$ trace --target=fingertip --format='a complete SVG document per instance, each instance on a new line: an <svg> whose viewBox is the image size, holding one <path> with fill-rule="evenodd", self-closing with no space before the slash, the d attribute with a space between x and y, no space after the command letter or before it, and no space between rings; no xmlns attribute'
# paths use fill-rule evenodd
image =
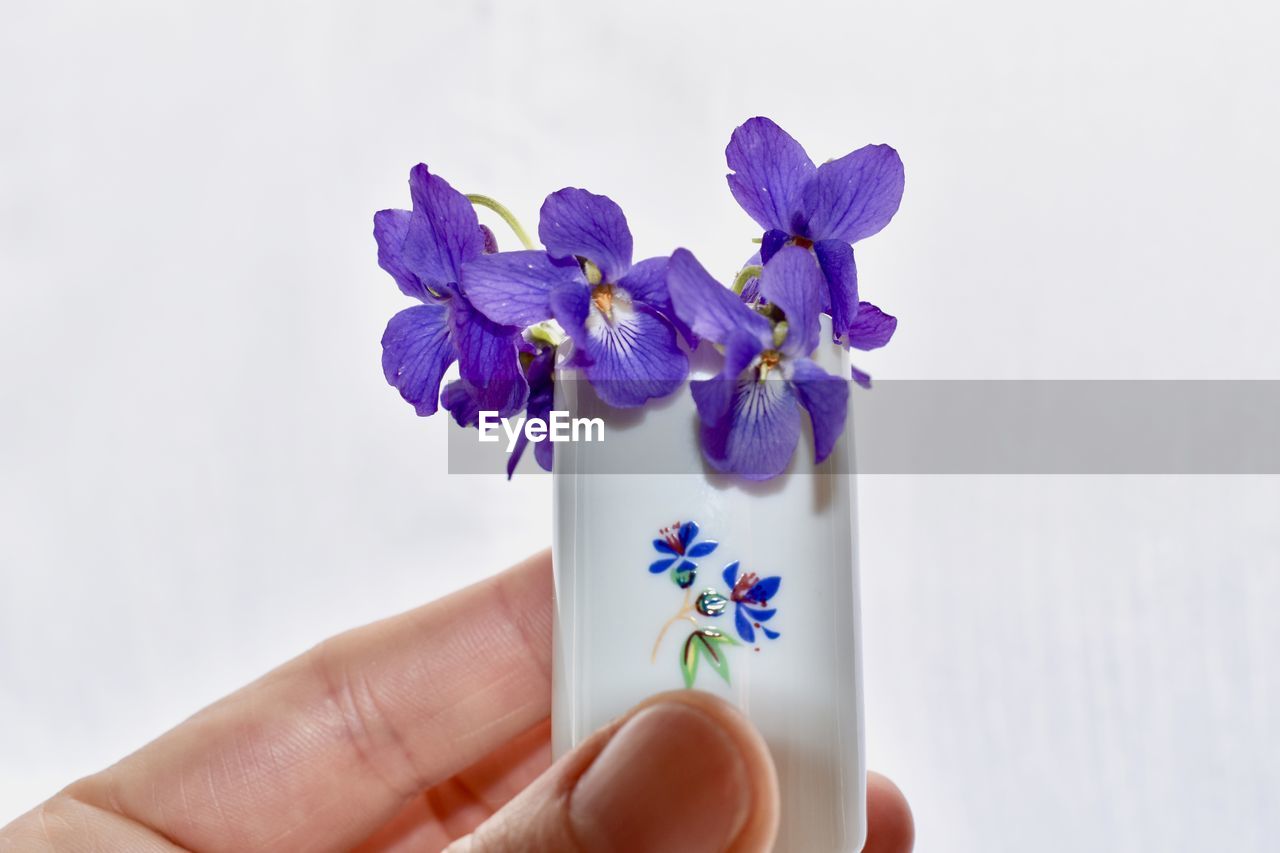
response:
<svg viewBox="0 0 1280 853"><path fill-rule="evenodd" d="M709 694L688 690L655 695L584 740L468 836L457 841L449 850L595 851L680 850L689 853L754 853L771 848L777 831L779 805L776 776L769 752L758 732L735 708Z"/></svg>
<svg viewBox="0 0 1280 853"><path fill-rule="evenodd" d="M914 820L909 804L900 789L889 778L874 772L869 772L867 785L868 833L863 853L910 853L914 844Z"/></svg>
<svg viewBox="0 0 1280 853"><path fill-rule="evenodd" d="M676 690L655 695L639 705L635 712L660 704L678 704L693 709L707 718L732 742L744 764L750 791L750 805L744 825L728 848L728 852L770 850L777 834L780 816L780 798L777 776L771 753L762 735L744 714L730 703L710 693L699 690Z"/></svg>

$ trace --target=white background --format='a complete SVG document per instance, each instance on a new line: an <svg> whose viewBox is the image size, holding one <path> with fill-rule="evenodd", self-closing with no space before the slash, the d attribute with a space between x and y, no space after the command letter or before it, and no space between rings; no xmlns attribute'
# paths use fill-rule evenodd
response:
<svg viewBox="0 0 1280 853"><path fill-rule="evenodd" d="M407 203L407 169L422 159L465 191L496 194L532 223L542 195L570 183L613 195L628 211L641 257L686 245L724 277L749 253L754 228L726 191L722 151L732 127L752 114L772 115L822 160L871 141L895 144L907 164L907 195L897 220L858 250L863 293L903 319L893 346L858 362L881 378L1280 378L1280 133L1275 4L1087 0L1049 5L1007 0L794 4L547 1L536 3L6 3L0 40L0 823L329 633L423 602L504 566L549 542L549 480L447 477L441 419L419 420L380 377L378 340L387 317L408 303L375 264L371 212ZM896 777L914 804L922 851L1268 850L1280 832L1280 665L1280 478L875 477L860 482L870 764Z"/></svg>

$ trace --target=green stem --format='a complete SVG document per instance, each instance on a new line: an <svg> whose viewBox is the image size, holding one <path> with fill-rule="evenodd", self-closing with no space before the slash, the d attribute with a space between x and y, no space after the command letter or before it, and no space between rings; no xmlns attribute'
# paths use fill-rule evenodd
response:
<svg viewBox="0 0 1280 853"><path fill-rule="evenodd" d="M497 213L510 228L526 249L532 250L536 248L529 236L511 211L493 198L479 194L469 194L465 197L474 205L484 207Z"/></svg>
<svg viewBox="0 0 1280 853"><path fill-rule="evenodd" d="M740 295L748 281L761 275L762 271L762 266L758 265L750 265L743 268L738 274L733 283L732 289L734 293Z"/></svg>

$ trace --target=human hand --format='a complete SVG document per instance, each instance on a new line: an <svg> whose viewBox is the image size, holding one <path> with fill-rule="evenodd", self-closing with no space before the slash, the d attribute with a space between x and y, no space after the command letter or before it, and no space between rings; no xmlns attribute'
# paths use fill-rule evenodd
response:
<svg viewBox="0 0 1280 853"><path fill-rule="evenodd" d="M0 850L440 850L494 853L768 850L777 826L779 808L774 768L762 738L734 708L708 693L692 690L655 695L551 765L549 736L552 594L550 555L543 552L508 571L413 611L336 636L211 706L107 770L81 780L0 831ZM910 851L914 834L909 807L890 781L873 773L868 784L868 853ZM685 785L684 757L696 751L703 769L697 786Z"/></svg>

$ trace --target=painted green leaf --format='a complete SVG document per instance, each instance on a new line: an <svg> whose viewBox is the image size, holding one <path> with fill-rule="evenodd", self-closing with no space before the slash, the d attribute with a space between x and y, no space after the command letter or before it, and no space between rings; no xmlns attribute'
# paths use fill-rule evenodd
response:
<svg viewBox="0 0 1280 853"><path fill-rule="evenodd" d="M681 669L686 687L692 687L695 681L700 661L705 658L708 665L722 677L727 683L731 683L728 657L725 653L727 646L740 644L730 636L715 628L706 627L694 630L686 640L681 649Z"/></svg>
<svg viewBox="0 0 1280 853"><path fill-rule="evenodd" d="M692 561L684 560L671 567L670 576L673 582L683 589L686 589L692 585L696 577L696 566Z"/></svg>
<svg viewBox="0 0 1280 853"><path fill-rule="evenodd" d="M701 643L696 642L699 632L694 630L686 640L681 649L680 665L685 685L688 688L692 687L696 676L700 654Z"/></svg>
<svg viewBox="0 0 1280 853"><path fill-rule="evenodd" d="M714 628L706 628L702 630L705 647L704 655L707 659L709 664L726 682L730 684L729 659L725 652L728 645L740 645L734 638Z"/></svg>

